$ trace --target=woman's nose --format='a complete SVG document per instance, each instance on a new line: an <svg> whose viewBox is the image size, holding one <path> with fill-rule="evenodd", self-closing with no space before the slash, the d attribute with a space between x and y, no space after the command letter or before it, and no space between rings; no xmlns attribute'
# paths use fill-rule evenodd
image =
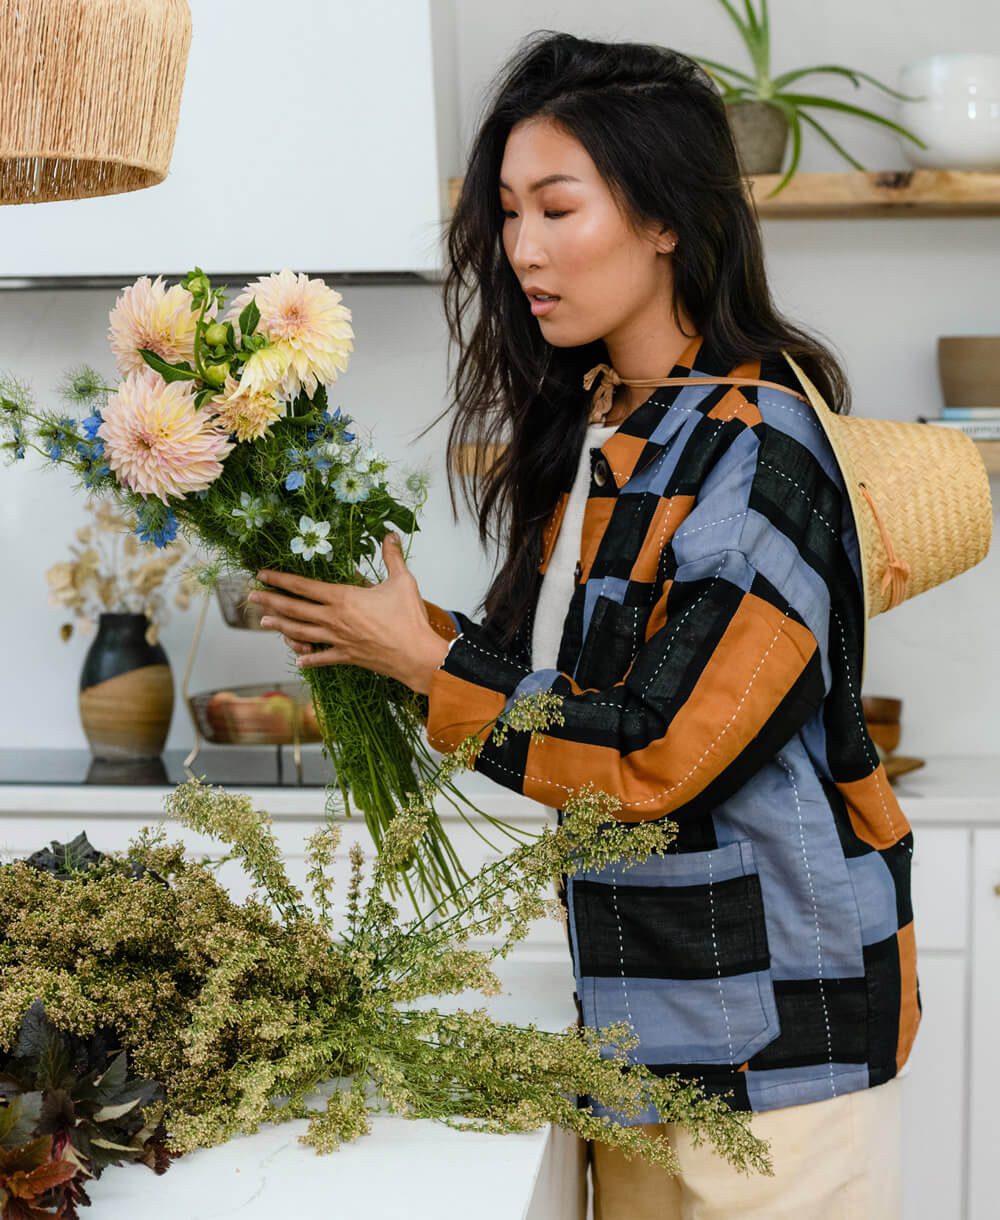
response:
<svg viewBox="0 0 1000 1220"><path fill-rule="evenodd" d="M520 272L524 272L533 267L543 266L545 262L544 251L538 239L538 229L529 222L522 220L518 224L517 236L511 254L512 265Z"/></svg>

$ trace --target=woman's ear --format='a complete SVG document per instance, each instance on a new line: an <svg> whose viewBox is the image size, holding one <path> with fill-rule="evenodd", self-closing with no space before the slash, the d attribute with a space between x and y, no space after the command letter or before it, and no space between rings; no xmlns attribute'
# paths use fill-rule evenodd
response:
<svg viewBox="0 0 1000 1220"><path fill-rule="evenodd" d="M672 252L677 243L677 235L674 230L666 227L661 227L650 237L659 253L668 253Z"/></svg>

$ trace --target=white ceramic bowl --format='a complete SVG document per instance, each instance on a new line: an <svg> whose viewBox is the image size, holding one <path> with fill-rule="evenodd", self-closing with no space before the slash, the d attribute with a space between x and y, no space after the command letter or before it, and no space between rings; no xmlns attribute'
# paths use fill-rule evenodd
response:
<svg viewBox="0 0 1000 1220"><path fill-rule="evenodd" d="M905 156L910 165L920 168L1000 172L1000 55L973 53L936 55L909 63L900 70L898 90L909 95L923 95L925 100L917 102L898 102L898 122L927 144L923 150L911 141L898 136Z"/></svg>

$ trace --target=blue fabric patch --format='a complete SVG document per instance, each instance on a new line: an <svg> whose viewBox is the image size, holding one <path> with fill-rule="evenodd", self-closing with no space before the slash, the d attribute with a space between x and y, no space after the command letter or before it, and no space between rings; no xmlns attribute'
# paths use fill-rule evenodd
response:
<svg viewBox="0 0 1000 1220"><path fill-rule="evenodd" d="M864 855L847 858L847 869L856 894L861 918L864 943L872 944L893 935L899 930L894 886L891 873L884 859L878 851L874 850Z"/></svg>
<svg viewBox="0 0 1000 1220"><path fill-rule="evenodd" d="M626 866L615 864L599 869L590 869L573 874L570 884L582 881L621 886L644 886L655 885L680 886L716 883L756 872L753 843L748 840L732 842L723 847L706 851L668 853L650 856L647 860Z"/></svg>
<svg viewBox="0 0 1000 1220"><path fill-rule="evenodd" d="M506 701L501 713L502 716L520 696L542 690L549 690L561 671L557 669L541 669L531 673L521 680Z"/></svg>
<svg viewBox="0 0 1000 1220"><path fill-rule="evenodd" d="M582 978L578 987L585 1025L599 1028L623 1021L630 1023L640 1039L643 1063L677 1063L739 1065L779 1036L780 1028L770 970L710 979Z"/></svg>
<svg viewBox="0 0 1000 1220"><path fill-rule="evenodd" d="M854 1063L825 1063L758 1071L748 1071L745 1075L752 1110L765 1110L793 1104L804 1104L869 1087L870 1079L867 1065Z"/></svg>

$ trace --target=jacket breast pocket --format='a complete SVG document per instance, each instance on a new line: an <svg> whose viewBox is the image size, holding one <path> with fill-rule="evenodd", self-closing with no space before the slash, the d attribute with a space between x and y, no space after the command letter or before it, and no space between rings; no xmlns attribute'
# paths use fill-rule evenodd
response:
<svg viewBox="0 0 1000 1220"><path fill-rule="evenodd" d="M776 1006L761 887L751 840L739 840L708 851L660 854L632 867L613 865L571 876L567 887L571 940L584 1023L596 1028L626 1020L640 1038L635 1060L648 1064L721 1064L739 1066L778 1036L780 1027Z"/></svg>
<svg viewBox="0 0 1000 1220"><path fill-rule="evenodd" d="M583 687L601 689L615 684L623 678L644 641L646 626L651 608L649 604L630 606L600 593L595 600L587 633L582 646L574 676Z"/></svg>

